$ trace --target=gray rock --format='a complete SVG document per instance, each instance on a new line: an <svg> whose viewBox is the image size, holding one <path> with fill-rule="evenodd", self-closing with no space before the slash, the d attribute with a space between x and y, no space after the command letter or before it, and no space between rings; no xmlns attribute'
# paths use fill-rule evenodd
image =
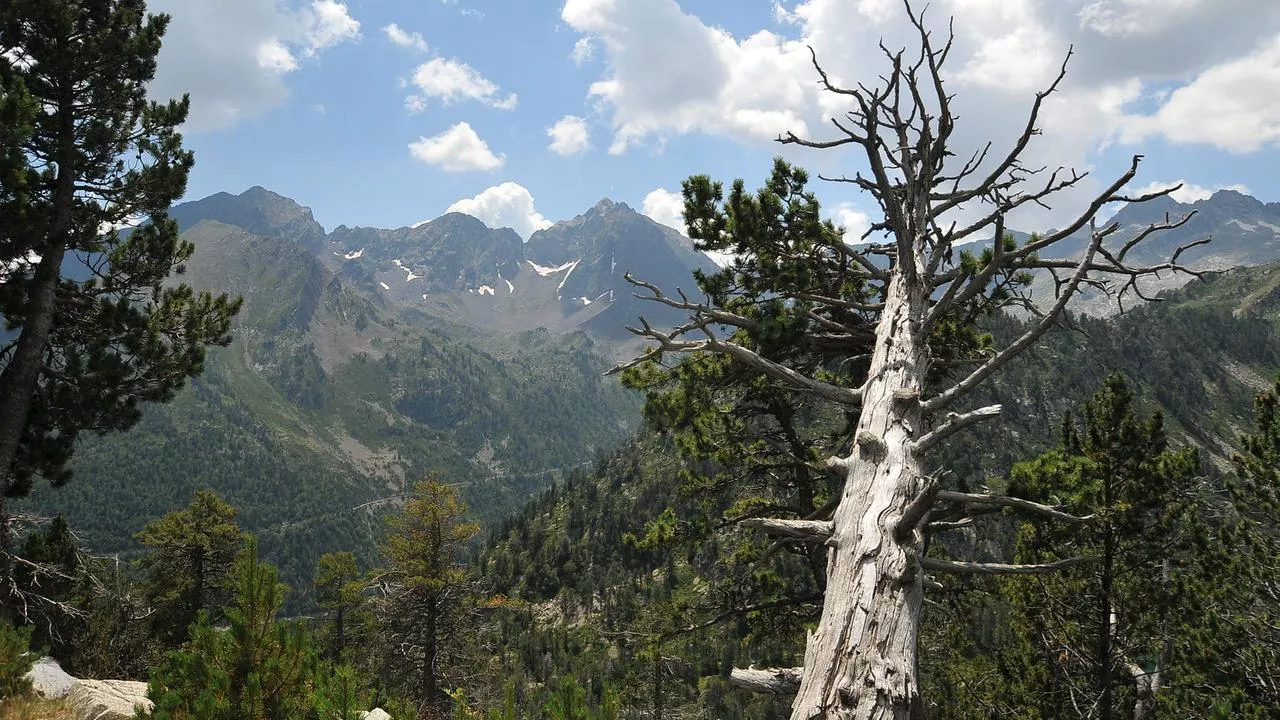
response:
<svg viewBox="0 0 1280 720"><path fill-rule="evenodd" d="M360 720L392 720L391 716L385 711L380 708L376 708L367 712L361 713Z"/></svg>
<svg viewBox="0 0 1280 720"><path fill-rule="evenodd" d="M77 679L67 674L53 658L43 657L34 662L31 668L24 676L31 681L33 691L43 698L52 699L60 699L66 697Z"/></svg>
<svg viewBox="0 0 1280 720"><path fill-rule="evenodd" d="M141 707L149 713L153 707L152 702L146 698L147 686L146 682L119 680L90 680L82 679L75 682L66 698L75 713L77 720L130 720L134 715L136 707Z"/></svg>

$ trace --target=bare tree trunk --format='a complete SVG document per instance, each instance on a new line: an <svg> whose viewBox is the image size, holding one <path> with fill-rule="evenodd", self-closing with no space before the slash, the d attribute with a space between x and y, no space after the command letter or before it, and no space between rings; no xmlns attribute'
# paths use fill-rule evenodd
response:
<svg viewBox="0 0 1280 720"><path fill-rule="evenodd" d="M923 595L919 564L920 534L914 530L901 539L896 524L925 489L925 483L912 444L913 429L921 427L919 396L927 362L927 348L918 342L916 331L924 304L924 291L912 282L912 272L897 272L888 287L857 430L857 446L846 464L847 476L842 499L835 515L824 605L820 624L808 641L800 687L793 705L792 720L852 720L907 719L919 716L919 691L915 658Z"/></svg>

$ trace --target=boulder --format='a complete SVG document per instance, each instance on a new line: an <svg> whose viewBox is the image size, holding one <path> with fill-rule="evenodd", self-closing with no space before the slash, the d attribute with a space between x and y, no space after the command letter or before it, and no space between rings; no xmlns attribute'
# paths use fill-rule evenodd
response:
<svg viewBox="0 0 1280 720"><path fill-rule="evenodd" d="M42 657L34 662L31 669L23 676L31 681L33 691L43 698L50 699L60 699L66 697L77 679L67 674L52 657Z"/></svg>
<svg viewBox="0 0 1280 720"><path fill-rule="evenodd" d="M75 682L66 697L66 701L72 708L77 720L131 720L135 713L135 707L141 707L149 712L153 707L151 701L146 698L147 683L138 681L116 680L92 680L80 679Z"/></svg>
<svg viewBox="0 0 1280 720"><path fill-rule="evenodd" d="M360 714L360 720L392 720L391 716L385 711L380 708L376 708L374 709Z"/></svg>

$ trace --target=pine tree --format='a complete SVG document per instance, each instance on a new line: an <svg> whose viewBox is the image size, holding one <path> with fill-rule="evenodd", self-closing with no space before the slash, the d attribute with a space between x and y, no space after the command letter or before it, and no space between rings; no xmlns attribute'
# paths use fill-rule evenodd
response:
<svg viewBox="0 0 1280 720"><path fill-rule="evenodd" d="M0 5L0 120L5 120L0 149L0 268L0 309L9 331L0 352L0 519L4 516L4 498L26 494L36 473L59 485L70 477L66 464L80 433L123 430L138 422L141 402L167 401L202 368L206 346L226 344L238 302L168 282L195 249L181 239L166 211L184 192L192 158L177 130L188 114L188 99L157 103L145 97L169 17L147 14L144 0L9 0ZM125 234L119 227L139 220L144 224Z"/></svg>
<svg viewBox="0 0 1280 720"><path fill-rule="evenodd" d="M201 612L209 613L214 620L220 619L220 609L230 598L230 570L245 541L245 534L236 523L236 510L210 490L197 491L191 504L184 509L172 512L150 523L135 537L151 551L141 559L140 565L146 574L145 597L154 610L153 625L156 636L169 647L175 647L186 636L187 630Z"/></svg>
<svg viewBox="0 0 1280 720"><path fill-rule="evenodd" d="M429 718L442 712L461 645L471 581L469 569L459 561L465 543L479 531L479 524L465 521L466 508L452 488L431 478L416 483L414 492L400 513L387 519L388 537L380 549L385 567L375 579L383 594L374 600L380 635L378 642L386 656L382 677L386 684L399 687L417 701Z"/></svg>
<svg viewBox="0 0 1280 720"><path fill-rule="evenodd" d="M284 623L277 619L286 592L274 568L258 561L256 540L252 539L237 560L235 571L236 597L233 606L226 610L228 630L214 629L205 610L190 630L190 639L153 671L147 694L154 703L151 720L289 720L312 717L318 704L341 705L349 714L355 693L346 670L326 691L323 671L300 623ZM354 720L354 715L348 714L336 720Z"/></svg>
<svg viewBox="0 0 1280 720"><path fill-rule="evenodd" d="M85 559L64 517L60 513L47 526L32 533L23 542L20 555L24 562L14 569L14 585L28 599L23 614L28 622L34 626L33 643L46 648L51 655L64 662L74 648L73 639L81 624L76 614L85 594L80 592L87 579L85 573Z"/></svg>
<svg viewBox="0 0 1280 720"><path fill-rule="evenodd" d="M1005 581L1032 656L1040 666L1037 676L1044 681L1023 699L1049 717L1062 708L1075 708L1080 717L1152 719L1163 688L1178 671L1170 666L1188 639L1180 632L1190 615L1192 598L1184 594L1180 579L1203 560L1195 551L1194 537L1202 533L1195 518L1203 498L1196 449L1170 450L1159 412L1144 420L1137 417L1133 395L1121 375L1113 374L1086 405L1081 428L1070 415L1064 417L1061 448L1013 468L1011 490L1023 498L1060 506L1067 512L1091 518L1087 523L1024 523L1018 531L1017 562L1050 563L1081 555L1095 561L1034 579Z"/></svg>
<svg viewBox="0 0 1280 720"><path fill-rule="evenodd" d="M1203 611L1194 630L1199 651L1187 660L1197 666L1194 688L1218 712L1214 717L1268 718L1280 704L1280 379L1272 388L1256 396L1254 431L1241 438L1241 451L1231 457L1236 475L1227 481L1231 513L1216 529L1216 543L1209 543L1217 555L1196 589L1204 596Z"/></svg>
<svg viewBox="0 0 1280 720"><path fill-rule="evenodd" d="M331 660L340 661L347 647L348 626L351 614L362 605L365 585L359 571L354 554L347 551L323 554L317 564L314 582L317 601L321 607L332 612L332 628L329 646Z"/></svg>

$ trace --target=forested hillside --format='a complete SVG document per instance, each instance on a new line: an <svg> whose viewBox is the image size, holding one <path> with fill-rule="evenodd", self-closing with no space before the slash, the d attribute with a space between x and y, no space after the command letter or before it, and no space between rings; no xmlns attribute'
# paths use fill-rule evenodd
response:
<svg viewBox="0 0 1280 720"><path fill-rule="evenodd" d="M939 0L943 17L919 0L740 3L628 0L510 3L296 0L2 0L0 29L0 720L1280 720L1280 204L1255 199L1275 194L1278 11L1263 4Z"/></svg>
<svg viewBox="0 0 1280 720"><path fill-rule="evenodd" d="M95 552L132 555L139 549L131 538L147 520L186 504L197 489L214 489L240 508L245 527L261 534L262 550L292 584L303 585L321 553L345 547L369 553L381 512L398 502L412 482L432 472L459 488L481 520L496 521L518 508L528 495L599 450L612 447L630 433L639 398L601 375L608 366L607 351L585 333L556 334L537 328L499 338L484 331L392 308L361 292L343 271L333 272L285 234L293 221L277 225L278 236L268 237L206 219L183 234L199 248L185 277L198 287L219 287L245 297L231 346L210 352L205 373L171 404L148 408L140 425L121 438L88 439L78 447L71 467L77 480L58 490L40 486L28 502L42 513L63 513Z"/></svg>
<svg viewBox="0 0 1280 720"><path fill-rule="evenodd" d="M496 529L474 563L476 574L495 590L530 604L518 628L503 631L509 653L503 664L512 677L539 683L564 673L596 687L609 682L627 688L635 707L652 707L654 661L648 645L661 635L664 703L677 712L721 718L785 718L788 702L731 689L726 678L731 667L786 667L802 660L803 624L814 616L816 589L800 555L760 560L768 544L749 530L714 530L737 512L728 507L741 493L731 487L709 494L681 478L676 442L647 431L616 455L575 474ZM1074 412L1116 371L1127 379L1141 414L1162 413L1174 447L1204 448L1200 471L1218 489L1233 472L1227 459L1254 425L1254 397L1269 388L1280 371L1280 316L1266 299L1275 292L1280 263L1211 275L1155 303L1109 319L1074 318L1076 329L1058 329L1010 367L979 401L1003 401L1007 411L1000 425L980 429L949 446L937 462L973 491L980 484L1006 489L1011 468L1057 446L1064 412ZM989 583L963 581L944 592L928 621L924 661L932 670L925 696L942 697L953 691L961 659L945 648L992 648L1001 600ZM971 560L1010 562L1015 552L1015 524L998 514L975 531L943 539L949 549ZM990 328L998 335L1017 333L1021 322L999 317Z"/></svg>

